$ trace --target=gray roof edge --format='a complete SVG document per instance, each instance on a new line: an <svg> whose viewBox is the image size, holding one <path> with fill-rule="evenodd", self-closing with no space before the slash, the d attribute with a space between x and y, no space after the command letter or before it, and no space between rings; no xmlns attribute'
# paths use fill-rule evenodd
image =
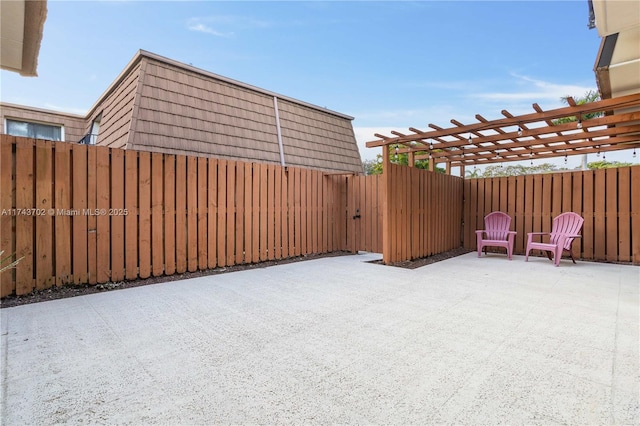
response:
<svg viewBox="0 0 640 426"><path fill-rule="evenodd" d="M267 90L223 76L174 60L162 56L154 53L143 50L140 50L136 56L143 56L162 62L196 73L222 81L260 93L297 104L326 113L334 115L352 121L354 117L316 105ZM133 64L133 59L127 68Z"/></svg>

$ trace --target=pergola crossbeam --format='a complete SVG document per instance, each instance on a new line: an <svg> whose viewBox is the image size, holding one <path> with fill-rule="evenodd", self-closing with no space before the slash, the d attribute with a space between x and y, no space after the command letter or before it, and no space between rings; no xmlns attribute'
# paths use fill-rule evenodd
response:
<svg viewBox="0 0 640 426"><path fill-rule="evenodd" d="M398 145L402 152L415 154L415 159L432 158L434 162L455 165L489 164L493 162L515 161L530 158L542 158L635 148L640 146L640 125L633 122L640 122L640 93L578 105L571 97L567 99L568 106L545 111L537 104L533 104L534 113L515 116L505 109L501 111L504 118L489 120L476 113L477 123L466 124L454 119L450 120L454 127L444 128L431 123L427 126L432 130L424 131L414 127L409 128L411 133L392 131L393 137L376 134L379 139L365 143L367 147ZM577 116L578 122L555 124L554 120ZM585 115L602 111L603 116L584 120Z"/></svg>

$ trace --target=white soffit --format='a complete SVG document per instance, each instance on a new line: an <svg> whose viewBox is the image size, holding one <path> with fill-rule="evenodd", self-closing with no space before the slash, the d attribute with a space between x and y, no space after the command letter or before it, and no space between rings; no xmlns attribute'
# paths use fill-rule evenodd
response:
<svg viewBox="0 0 640 426"><path fill-rule="evenodd" d="M593 8L595 16L595 22L600 37L605 37L609 35L621 32L640 25L640 1L634 0L592 0Z"/></svg>
<svg viewBox="0 0 640 426"><path fill-rule="evenodd" d="M619 33L615 48L613 53L609 67L609 74L612 96L616 97L640 91L640 25L636 27Z"/></svg>
<svg viewBox="0 0 640 426"><path fill-rule="evenodd" d="M0 1L0 63L3 69L11 69L19 71L22 70L24 38L25 10L25 4L24 0L16 0L14 1Z"/></svg>

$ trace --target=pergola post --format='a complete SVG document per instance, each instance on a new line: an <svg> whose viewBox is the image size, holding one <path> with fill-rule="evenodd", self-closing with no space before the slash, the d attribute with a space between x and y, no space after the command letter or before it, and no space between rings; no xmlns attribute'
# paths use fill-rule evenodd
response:
<svg viewBox="0 0 640 426"><path fill-rule="evenodd" d="M389 146L383 146L383 185L383 192L382 211L383 209L382 232L383 262L388 263L391 256L391 239L389 234L390 232L390 219L391 211L390 213L391 204L389 200L391 192L391 175L390 166L391 166L389 150Z"/></svg>
<svg viewBox="0 0 640 426"><path fill-rule="evenodd" d="M465 176L465 167L462 163L460 166L460 177L464 178Z"/></svg>
<svg viewBox="0 0 640 426"><path fill-rule="evenodd" d="M435 160L432 158L430 158L429 161L429 171L433 172L435 168Z"/></svg>
<svg viewBox="0 0 640 426"><path fill-rule="evenodd" d="M445 165L446 170L446 174L449 175L451 175L451 162L449 161L447 161Z"/></svg>
<svg viewBox="0 0 640 426"><path fill-rule="evenodd" d="M408 155L408 166L410 167L414 167L415 165L415 156L414 152L409 152Z"/></svg>

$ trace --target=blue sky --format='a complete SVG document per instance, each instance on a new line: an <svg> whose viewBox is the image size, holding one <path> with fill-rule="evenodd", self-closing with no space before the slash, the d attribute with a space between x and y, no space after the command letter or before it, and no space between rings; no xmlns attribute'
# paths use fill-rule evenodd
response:
<svg viewBox="0 0 640 426"><path fill-rule="evenodd" d="M560 97L566 95L580 96L596 86L593 68L600 41L596 30L588 30L588 0L558 1L428 1L396 2L332 1L323 2L117 1L64 1L50 0L36 79L1 71L1 100L7 102L84 114L122 70L139 48L265 89L354 116L354 128L359 144L374 139L374 132L405 131L409 126L426 129L429 122L447 128L452 118L469 124L477 113L488 119L500 118L502 108L514 114L529 113L535 101L545 110L561 106ZM363 159L374 158L381 149L361 149ZM615 159L631 161L630 152Z"/></svg>

